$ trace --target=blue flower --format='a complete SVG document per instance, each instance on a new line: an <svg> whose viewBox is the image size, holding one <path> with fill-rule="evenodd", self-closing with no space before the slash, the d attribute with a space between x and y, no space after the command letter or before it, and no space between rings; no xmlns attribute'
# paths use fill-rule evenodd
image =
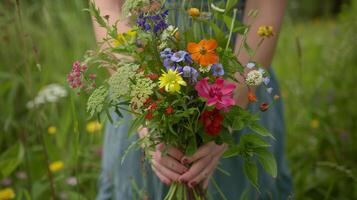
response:
<svg viewBox="0 0 357 200"><path fill-rule="evenodd" d="M185 61L190 64L194 63L193 62L193 60L190 54L188 52L185 56Z"/></svg>
<svg viewBox="0 0 357 200"><path fill-rule="evenodd" d="M224 70L222 64L218 63L218 64L211 65L213 66L211 67L213 76L223 76L224 74Z"/></svg>
<svg viewBox="0 0 357 200"><path fill-rule="evenodd" d="M267 87L267 91L270 95L272 93L273 89L274 88L269 87L268 89Z"/></svg>
<svg viewBox="0 0 357 200"><path fill-rule="evenodd" d="M167 70L172 69L170 70L175 70L176 68L176 63L171 61L171 59L170 58L166 58L165 60L164 58L163 64L166 69Z"/></svg>
<svg viewBox="0 0 357 200"><path fill-rule="evenodd" d="M197 80L197 79L199 75L198 71L194 68L189 66L187 66L183 67L182 71L182 76L189 79L190 83L192 84L198 81Z"/></svg>
<svg viewBox="0 0 357 200"><path fill-rule="evenodd" d="M179 63L177 62L181 62L185 60L186 56L188 53L189 52L183 51L177 51L179 52L175 52L171 57L171 61Z"/></svg>
<svg viewBox="0 0 357 200"><path fill-rule="evenodd" d="M152 30L156 34L161 31L165 30L168 26L166 18L168 15L168 10L167 10L163 12L163 13L155 15L150 15L144 16L144 13L140 14L136 22L137 24L142 30L147 31Z"/></svg>
<svg viewBox="0 0 357 200"><path fill-rule="evenodd" d="M169 48L165 48L164 50L160 52L160 56L162 59L171 58L171 57L173 54L171 49Z"/></svg>
<svg viewBox="0 0 357 200"><path fill-rule="evenodd" d="M263 80L264 84L267 85L270 83L270 78L268 77L264 77Z"/></svg>

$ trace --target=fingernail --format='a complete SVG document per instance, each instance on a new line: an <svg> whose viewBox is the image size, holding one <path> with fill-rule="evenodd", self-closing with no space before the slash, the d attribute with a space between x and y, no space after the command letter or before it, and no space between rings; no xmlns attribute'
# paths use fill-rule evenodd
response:
<svg viewBox="0 0 357 200"><path fill-rule="evenodd" d="M187 164L188 163L188 159L187 158L183 158L182 161L183 164Z"/></svg>
<svg viewBox="0 0 357 200"><path fill-rule="evenodd" d="M196 184L196 182L194 181L189 184L192 189Z"/></svg>
<svg viewBox="0 0 357 200"><path fill-rule="evenodd" d="M184 183L184 179L180 177L178 180L180 183Z"/></svg>

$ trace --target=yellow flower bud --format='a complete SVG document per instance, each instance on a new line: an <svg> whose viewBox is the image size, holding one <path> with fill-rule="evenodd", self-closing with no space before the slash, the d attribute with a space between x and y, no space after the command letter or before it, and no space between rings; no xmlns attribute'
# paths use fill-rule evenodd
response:
<svg viewBox="0 0 357 200"><path fill-rule="evenodd" d="M188 10L188 14L192 17L196 17L200 16L200 12L199 9L195 8L191 8Z"/></svg>
<svg viewBox="0 0 357 200"><path fill-rule="evenodd" d="M15 198L15 193L13 189L8 187L9 188L5 188L1 190L0 191L0 200L4 200L13 199Z"/></svg>
<svg viewBox="0 0 357 200"><path fill-rule="evenodd" d="M49 167L51 172L56 172L60 170L64 167L64 162L62 161L57 161L50 163L50 166Z"/></svg>
<svg viewBox="0 0 357 200"><path fill-rule="evenodd" d="M273 31L273 27L271 26L260 26L258 29L257 34L261 37L270 37L274 35Z"/></svg>
<svg viewBox="0 0 357 200"><path fill-rule="evenodd" d="M48 130L48 134L52 134L50 135L56 134L57 130L58 129L54 126L50 126L50 128L49 126L47 132Z"/></svg>

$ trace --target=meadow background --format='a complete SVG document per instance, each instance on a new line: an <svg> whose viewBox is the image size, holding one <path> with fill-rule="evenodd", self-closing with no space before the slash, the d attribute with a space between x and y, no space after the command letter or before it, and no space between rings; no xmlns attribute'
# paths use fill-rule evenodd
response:
<svg viewBox="0 0 357 200"><path fill-rule="evenodd" d="M86 117L84 96L79 97L67 88L65 76L70 69L72 62L81 57L87 49L96 48L89 14L82 10L87 7L87 0L2 0L0 4L0 164L0 196L13 191L16 195L15 199L48 199L54 195L59 199L94 199L100 167L103 126ZM289 7L273 65L281 83L282 94L286 107L287 134L286 139L286 154L294 181L294 199L357 199L357 101L357 15L357 0L289 0ZM35 98L40 90L52 83L62 85L67 91L67 95L53 103L46 103L35 109L27 109L27 103Z"/></svg>

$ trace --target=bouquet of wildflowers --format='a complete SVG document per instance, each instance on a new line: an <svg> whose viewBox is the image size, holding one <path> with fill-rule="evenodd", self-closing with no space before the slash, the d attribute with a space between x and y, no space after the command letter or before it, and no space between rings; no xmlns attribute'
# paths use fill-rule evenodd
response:
<svg viewBox="0 0 357 200"><path fill-rule="evenodd" d="M273 176L277 174L276 164L272 155L268 150L269 145L264 138L274 137L264 128L258 124L258 116L238 106L233 94L237 88L237 84L255 87L268 84L269 80L267 72L260 68L258 63L254 62L254 51L245 43L245 38L249 30L249 26L242 24L236 20L237 15L236 0L229 0L218 5L211 4L207 11L191 8L191 1L183 2L177 9L186 15L180 15L179 19L183 25L178 27L174 24L169 24L170 12L176 12L166 6L164 1L154 0L134 0L124 2L123 13L132 20L132 30L121 34L116 25L109 25L107 16L102 16L94 4L90 4L89 10L100 26L106 28L107 36L100 45L99 50L88 52L82 61L75 62L67 79L73 89L89 93L87 108L91 116L107 116L109 120L113 122L110 113L114 111L117 115L122 116L124 112L132 114L132 119L129 134L135 133L139 126L148 127L149 133L135 142L129 148L144 148L147 159L151 159L150 152L155 150L156 145L163 143L167 146L173 146L182 150L188 155L192 155L200 146L213 141L218 144L226 143L229 147L225 153L224 157L241 156L244 161L244 170L251 183L258 189L257 178L257 161L261 164L265 170ZM184 184L173 183L165 199L187 199L189 192L194 199L206 199L199 185L194 187L190 192ZM242 66L232 49L232 35L239 33L243 39L239 52L242 48L246 48L252 59L246 66ZM93 66L110 69L114 72L102 83L96 82L96 75L89 72ZM272 36L272 27L262 26L257 33L262 37L261 45L265 37ZM233 136L239 131L248 127L252 133L241 135L238 144ZM252 92L247 97L251 103L259 103ZM260 107L263 112L271 106L263 102ZM271 92L272 88L267 88L267 92ZM252 18L256 12L251 12ZM222 30L226 30L226 35Z"/></svg>

